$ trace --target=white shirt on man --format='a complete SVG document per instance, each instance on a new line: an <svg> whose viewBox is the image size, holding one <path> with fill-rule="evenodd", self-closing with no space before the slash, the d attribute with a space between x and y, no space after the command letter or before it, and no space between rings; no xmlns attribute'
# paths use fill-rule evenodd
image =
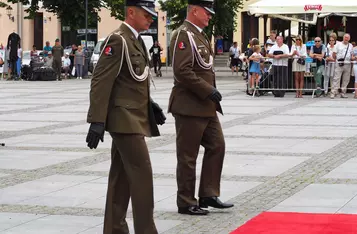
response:
<svg viewBox="0 0 357 234"><path fill-rule="evenodd" d="M64 67L69 67L71 65L71 61L69 57L65 58L66 57L62 58L63 66Z"/></svg>
<svg viewBox="0 0 357 234"><path fill-rule="evenodd" d="M336 58L337 60L346 58L345 59L344 61L349 62L351 61L351 53L353 49L353 47L351 43L346 44L342 43L339 43L335 45L336 49ZM348 48L348 52L347 49L347 47ZM347 54L346 52L347 51Z"/></svg>
<svg viewBox="0 0 357 234"><path fill-rule="evenodd" d="M230 55L234 55L232 56L236 59L239 58L240 53L240 49L237 47L232 46L230 49Z"/></svg>
<svg viewBox="0 0 357 234"><path fill-rule="evenodd" d="M281 44L283 45L279 47L278 44L276 44L272 46L269 51L269 54L274 54L275 51L281 51L286 55L290 54L290 51L287 45L285 44ZM273 66L288 66L288 58L284 58L278 59L274 58L273 61Z"/></svg>

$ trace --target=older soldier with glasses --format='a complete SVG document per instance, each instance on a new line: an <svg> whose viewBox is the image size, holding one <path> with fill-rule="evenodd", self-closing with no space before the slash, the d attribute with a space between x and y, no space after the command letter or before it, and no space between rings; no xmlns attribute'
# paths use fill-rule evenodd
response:
<svg viewBox="0 0 357 234"><path fill-rule="evenodd" d="M213 51L210 45L210 41L202 29L208 26L211 16L214 12L212 8L214 0L188 0L187 19L173 34L170 46L174 76L174 86L171 93L169 104L169 111L175 117L177 158L177 183L178 187L177 198L178 213L192 215L208 215L208 210L201 209L209 206L222 209L231 207L234 205L221 202L219 198L220 194L220 184L223 161L225 153L225 143L222 129L216 111L223 112L220 103L222 97L216 86L215 73L213 67ZM200 186L198 194L199 198L199 207L195 195L196 171L196 162L201 144L205 148L201 176Z"/></svg>
<svg viewBox="0 0 357 234"><path fill-rule="evenodd" d="M94 70L91 83L90 98L90 104L87 121L91 123L86 140L89 148L96 148L100 140L103 141L104 131L108 131L112 137L111 162L108 185L104 224L104 234L129 233L126 216L129 201L131 198L135 233L158 234L153 218L154 199L153 194L153 178L151 164L148 149L144 137L158 136L159 132L156 124L164 124L165 118L160 107L150 99L150 73L148 53L139 33L148 29L153 20L151 16L156 16L154 0L126 0L126 15L125 22L116 30L107 37L103 44L98 62Z"/></svg>

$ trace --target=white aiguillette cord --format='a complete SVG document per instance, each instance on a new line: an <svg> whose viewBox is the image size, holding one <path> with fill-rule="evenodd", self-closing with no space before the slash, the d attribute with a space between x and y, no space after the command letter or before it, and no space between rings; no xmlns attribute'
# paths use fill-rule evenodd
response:
<svg viewBox="0 0 357 234"><path fill-rule="evenodd" d="M212 68L213 62L213 57L210 55L209 63L206 63L201 56L198 51L197 46L193 38L193 37L192 33L187 31L187 34L192 48L194 48L194 55L199 66L202 68L207 70Z"/></svg>
<svg viewBox="0 0 357 234"><path fill-rule="evenodd" d="M122 39L122 49L123 47L122 53L122 57L123 58L125 53L126 60L128 65L128 69L130 73L133 78L134 79L139 82L145 81L149 75L150 71L149 65L148 67L146 64L144 71L141 75L136 75L136 74L133 69L130 58L129 52L125 38L120 34L122 32L117 32L116 34L120 36ZM123 59L122 59L121 60L120 68L122 67ZM119 69L118 76L120 71Z"/></svg>
<svg viewBox="0 0 357 234"><path fill-rule="evenodd" d="M194 65L194 61L196 60L198 65L202 68L206 70L212 69L213 62L213 58L210 54L210 59L209 63L206 63L202 58L198 51L197 46L195 42L191 33L187 31L186 31L188 36L192 51L193 58L192 61L192 66ZM175 54L176 50L177 44L178 39L181 32L186 30L180 30L179 32L178 30L177 36L175 42L173 54ZM176 56L173 56L172 61L172 67L174 67L175 57ZM175 76L174 75L175 80L179 82Z"/></svg>

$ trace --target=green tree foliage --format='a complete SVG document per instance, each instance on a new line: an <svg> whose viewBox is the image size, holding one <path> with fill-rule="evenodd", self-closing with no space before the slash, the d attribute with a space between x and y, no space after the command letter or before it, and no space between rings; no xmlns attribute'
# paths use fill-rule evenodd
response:
<svg viewBox="0 0 357 234"><path fill-rule="evenodd" d="M85 0L42 0L43 8L48 12L54 13L57 17L61 19L62 25L70 26L73 28L83 27L85 20ZM90 25L100 19L97 14L100 9L101 8L106 6L104 1L96 0L88 0L88 24ZM29 8L25 11L29 14L24 18L34 18L34 17L39 9L39 0L7 0L8 3L16 3L20 2L24 5L29 5Z"/></svg>
<svg viewBox="0 0 357 234"><path fill-rule="evenodd" d="M124 6L125 0L106 0L108 9L112 10L111 11L111 16L117 18L115 19L122 20L123 22L125 15L125 11Z"/></svg>
<svg viewBox="0 0 357 234"><path fill-rule="evenodd" d="M205 29L206 33L210 36L227 36L228 31L232 30L235 31L237 27L237 23L236 19L238 10L243 7L243 0L215 0L214 4L214 8L216 13L210 22L210 25ZM170 28L173 29L177 28L185 20L186 14L187 1L183 0L168 0L164 1L162 0L158 0L162 10L167 12L167 14L170 19Z"/></svg>

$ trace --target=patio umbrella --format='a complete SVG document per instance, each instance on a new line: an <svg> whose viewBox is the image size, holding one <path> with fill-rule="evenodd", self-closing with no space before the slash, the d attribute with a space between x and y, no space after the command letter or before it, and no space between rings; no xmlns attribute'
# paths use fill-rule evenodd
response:
<svg viewBox="0 0 357 234"><path fill-rule="evenodd" d="M298 14L321 13L331 13L335 12L344 13L357 13L357 0L345 0L341 1L335 0L304 0L292 1L270 0L262 0L248 6L248 11L252 14Z"/></svg>

